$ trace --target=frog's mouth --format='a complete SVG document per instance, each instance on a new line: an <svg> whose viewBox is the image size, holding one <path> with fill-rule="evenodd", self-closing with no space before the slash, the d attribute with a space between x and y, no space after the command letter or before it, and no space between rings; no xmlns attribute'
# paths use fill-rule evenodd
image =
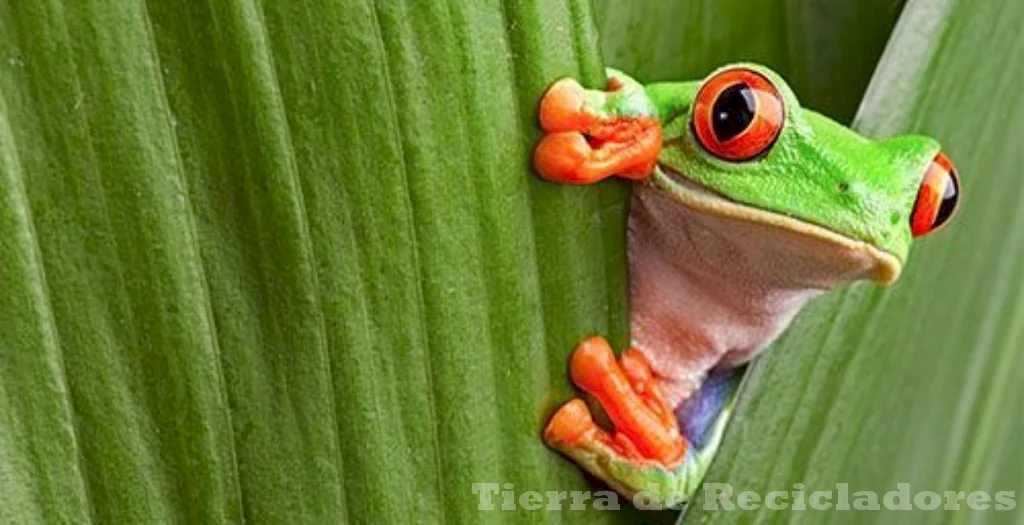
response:
<svg viewBox="0 0 1024 525"><path fill-rule="evenodd" d="M852 238L819 225L801 220L797 218L744 205L728 198L686 177L676 170L659 163L651 180L652 183L668 193L684 205L698 212L755 223L786 230L819 240L843 250L866 257L873 262L872 280L881 285L888 285L895 281L901 273L902 265L897 257L862 240Z"/></svg>

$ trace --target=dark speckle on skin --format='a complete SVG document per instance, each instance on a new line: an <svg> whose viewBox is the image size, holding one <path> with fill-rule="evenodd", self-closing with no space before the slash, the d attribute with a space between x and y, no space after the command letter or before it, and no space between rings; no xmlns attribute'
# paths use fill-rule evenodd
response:
<svg viewBox="0 0 1024 525"><path fill-rule="evenodd" d="M893 212L891 215L890 219L891 223L895 225L896 224L900 222L901 218L900 214L897 212Z"/></svg>
<svg viewBox="0 0 1024 525"><path fill-rule="evenodd" d="M850 188L849 184L845 182L842 182L838 184L837 188L839 192L847 192Z"/></svg>

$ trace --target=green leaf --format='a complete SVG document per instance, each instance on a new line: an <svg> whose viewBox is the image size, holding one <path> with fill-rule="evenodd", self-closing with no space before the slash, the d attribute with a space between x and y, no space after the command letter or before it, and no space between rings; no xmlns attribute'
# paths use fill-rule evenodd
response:
<svg viewBox="0 0 1024 525"><path fill-rule="evenodd" d="M472 483L512 483L517 491L595 489L572 464L543 447L538 434L549 413L571 393L564 362L575 341L594 332L625 343L624 184L572 189L539 182L529 169L537 99L553 79L571 74L597 86L603 67L591 4L581 0L450 2L291 1L145 2L37 0L0 5L0 523L321 523L632 522L666 518L632 512L572 511L480 511ZM598 4L607 62L649 79L697 76L726 60L758 58L786 72L807 104L845 119L852 111L899 8L896 0L793 2L708 1ZM959 419L970 419L976 400L1000 399L975 416L990 443L1007 448L998 410L1013 410L1007 354L989 350L977 363L963 347L1000 348L1018 302L1010 287L1019 258L984 256L1020 246L996 234L1000 210L1012 209L1020 188L1008 179L996 194L1004 208L973 204L946 237L991 250L926 248L961 266L930 267L918 251L908 281L882 301L863 288L853 292L915 317L881 322L905 346L914 341L892 326L924 330L924 306L938 312L936 340L959 367L921 367L926 350L888 355L883 375L871 374L869 383L929 388L931 378L974 381L922 405L935 423L954 398ZM954 149L971 196L971 167L1008 174L1014 158L995 155L1011 136L901 119L892 126L960 133L961 150ZM739 466L749 457L753 429L773 428L773 401L754 406L772 383L797 392L802 384L768 381L774 360L761 367L726 452ZM953 477L985 481L1001 456L965 448L975 434L962 432L943 445L959 455ZM890 440L908 437L909 401L879 416L866 405L853 407ZM964 301L947 310L917 297L954 291L926 283L953 282L970 263L977 268ZM963 76L939 77L952 92L926 90L914 103L984 93ZM977 101L935 123L981 122ZM777 430L764 443L815 446L816 440ZM995 68L1003 99L1013 107L1011 74ZM860 467L862 478L894 462L890 453ZM798 333L821 331L821 312L807 316ZM894 366L909 367L919 383L899 383ZM1004 48L1017 12L1000 21ZM987 135L983 148L967 150L967 139ZM985 278L999 269L1005 283Z"/></svg>
<svg viewBox="0 0 1024 525"><path fill-rule="evenodd" d="M852 118L903 5L903 0L641 0L597 0L595 4L606 62L610 65L631 72L644 81L702 78L715 68L731 62L754 61L764 64L783 74L804 105L844 122Z"/></svg>
<svg viewBox="0 0 1024 525"><path fill-rule="evenodd" d="M905 274L890 291L863 285L816 302L753 372L741 401L739 416L727 432L725 444L706 481L730 484L736 493L750 489L763 495L772 490L831 490L838 497L837 483L846 483L852 500L854 491L896 492L898 483L908 483L910 496L926 491L938 492L946 505L945 491L1021 492L1024 484L1016 449L1021 440L1022 345L1024 305L1024 222L1021 136L1024 131L1024 108L1019 95L1024 76L1024 64L1012 58L1024 52L1019 30L1024 21L1024 4L1009 1L985 2L910 2L886 51L857 118L858 128L875 137L913 131L938 137L959 169L964 190L961 211L947 230L917 242ZM773 511L763 508L755 513L715 511L705 505L688 513L686 523L939 523L1017 523L1020 514L1005 510L972 511L962 499L959 511L866 512Z"/></svg>
<svg viewBox="0 0 1024 525"><path fill-rule="evenodd" d="M542 184L529 169L537 99L553 78L572 74L597 84L602 74L589 4L581 1L432 3L303 0L294 2L40 2L0 3L0 288L0 523L446 523L542 520L542 513L479 512L473 483L513 483L520 490L583 486L582 474L541 445L539 431L551 409L568 395L563 363L577 338L597 331L624 340L624 184L583 190ZM566 512L567 522L614 521L628 513Z"/></svg>

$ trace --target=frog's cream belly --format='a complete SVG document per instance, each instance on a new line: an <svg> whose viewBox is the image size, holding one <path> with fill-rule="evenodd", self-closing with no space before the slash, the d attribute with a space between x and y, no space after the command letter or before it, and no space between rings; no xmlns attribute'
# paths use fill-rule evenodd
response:
<svg viewBox="0 0 1024 525"><path fill-rule="evenodd" d="M673 407L697 389L708 372L715 367L735 367L752 359L781 333L804 304L827 289L856 280L875 277L879 261L862 250L852 250L820 238L777 226L690 208L652 185L637 185L631 206L629 232L631 334L634 346L647 356Z"/></svg>

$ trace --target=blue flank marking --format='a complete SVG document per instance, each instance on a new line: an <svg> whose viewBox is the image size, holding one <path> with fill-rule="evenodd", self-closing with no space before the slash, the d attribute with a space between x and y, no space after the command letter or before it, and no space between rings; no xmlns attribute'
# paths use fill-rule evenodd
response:
<svg viewBox="0 0 1024 525"><path fill-rule="evenodd" d="M686 401L678 406L675 413L681 431L694 448L703 449L709 439L708 430L713 426L732 393L737 388L746 366L724 371L712 371L705 380L699 391Z"/></svg>

